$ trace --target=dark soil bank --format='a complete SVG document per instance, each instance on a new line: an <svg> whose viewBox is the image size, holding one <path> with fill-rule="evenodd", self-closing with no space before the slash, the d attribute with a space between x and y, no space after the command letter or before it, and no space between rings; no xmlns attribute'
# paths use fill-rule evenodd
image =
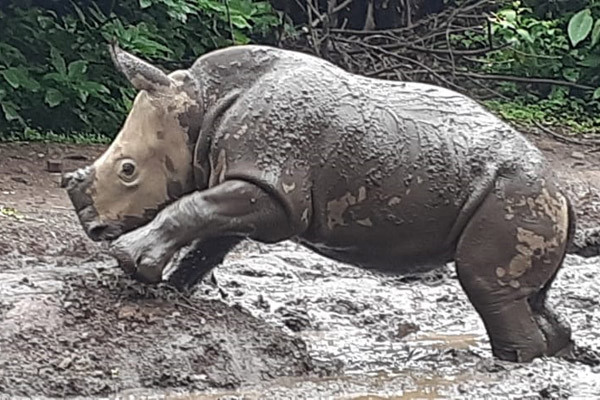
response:
<svg viewBox="0 0 600 400"><path fill-rule="evenodd" d="M58 176L46 171L47 159L62 159L66 170L91 161L103 148L77 146L0 144L0 397L78 397L216 399L326 399L508 398L600 398L600 368L594 364L594 351L600 351L600 259L569 256L552 289L549 301L571 322L577 344L587 349L577 361L548 358L521 365L493 360L484 327L459 285L452 265L422 277L382 276L328 260L288 242L270 246L246 242L233 251L209 279L185 296L166 287L147 286L125 278L113 260L104 255L102 247L86 239L64 194L57 186ZM600 153L532 137L544 149L572 198L582 226L596 225L600 202Z"/></svg>
<svg viewBox="0 0 600 400"><path fill-rule="evenodd" d="M183 388L189 390L204 390L208 388L237 388L242 383L261 383L279 376L304 376L315 370L303 339L293 337L251 316L248 312L212 299L190 300L164 290L144 287L123 279L114 270L88 265L75 267L27 267L0 273L0 287L3 294L0 330L0 364L2 371L0 390L8 394L62 396L107 394L126 388Z"/></svg>

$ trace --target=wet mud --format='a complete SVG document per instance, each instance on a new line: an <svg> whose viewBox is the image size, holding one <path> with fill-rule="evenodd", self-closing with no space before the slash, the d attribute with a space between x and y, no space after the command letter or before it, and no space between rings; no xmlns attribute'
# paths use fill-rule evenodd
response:
<svg viewBox="0 0 600 400"><path fill-rule="evenodd" d="M114 269L85 264L74 267L34 267L0 273L0 290L9 300L3 302L2 320L0 324L0 365L3 371L0 384L9 394L62 396L107 394L129 388L163 388L201 390L209 388L236 388L242 383L259 383L281 376L296 376L309 374L316 370L301 338L295 338L263 323L238 307L229 307L220 301L208 298L193 300L166 289L145 287L125 279Z"/></svg>
<svg viewBox="0 0 600 400"><path fill-rule="evenodd" d="M356 399L519 398L525 399L596 398L600 393L600 368L593 356L600 351L600 259L569 256L550 292L549 302L572 324L574 341L586 351L575 361L546 357L525 365L494 360L483 324L460 288L453 265L422 276L383 276L328 260L287 241L273 246L244 241L192 293L179 293L165 286L147 286L127 279L98 245L85 238L63 192L57 186L57 176L45 171L47 158L64 158L64 168L73 168L94 158L102 147L0 145L0 397L231 399ZM600 154L532 137L549 157L576 207L581 227L598 224L600 176Z"/></svg>

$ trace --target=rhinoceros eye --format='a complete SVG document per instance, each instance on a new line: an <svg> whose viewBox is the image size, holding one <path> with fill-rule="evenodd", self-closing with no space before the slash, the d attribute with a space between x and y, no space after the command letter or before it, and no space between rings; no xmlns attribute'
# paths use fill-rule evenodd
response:
<svg viewBox="0 0 600 400"><path fill-rule="evenodd" d="M136 168L135 163L129 160L125 160L121 162L121 163L119 171L119 175L122 180L129 183L129 182L133 181L136 175Z"/></svg>
<svg viewBox="0 0 600 400"><path fill-rule="evenodd" d="M125 176L131 176L133 175L135 171L135 166L132 164L134 163L126 162L122 164L122 174Z"/></svg>

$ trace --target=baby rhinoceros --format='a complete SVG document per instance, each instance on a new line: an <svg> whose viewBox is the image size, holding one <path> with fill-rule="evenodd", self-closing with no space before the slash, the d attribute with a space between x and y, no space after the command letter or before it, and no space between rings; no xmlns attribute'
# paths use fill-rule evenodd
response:
<svg viewBox="0 0 600 400"><path fill-rule="evenodd" d="M242 45L215 51L201 57L188 69L168 74L113 45L111 52L115 64L139 92L121 131L106 152L87 168L65 175L63 180L84 229L91 239L111 241L112 253L126 271L147 282L160 282L164 268L181 248L195 242L211 262L201 273L218 264L232 247L245 237L266 243L293 240L326 257L369 269L400 274L426 271L454 260L460 283L485 324L495 357L522 362L544 355L565 354L572 346L569 326L550 310L545 300L574 231L574 213L539 151L523 136L463 94L427 84L378 80L351 74L322 59L297 52L256 45Z"/></svg>

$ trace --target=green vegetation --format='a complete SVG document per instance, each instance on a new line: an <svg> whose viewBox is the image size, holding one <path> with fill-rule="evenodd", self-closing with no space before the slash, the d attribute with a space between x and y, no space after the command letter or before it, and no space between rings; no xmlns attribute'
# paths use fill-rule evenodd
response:
<svg viewBox="0 0 600 400"><path fill-rule="evenodd" d="M121 46L170 70L188 66L195 58L208 51L235 43L263 42L274 43L281 19L267 0L74 0L68 1L10 0L0 5L0 140L40 140L82 142L106 142L116 134L132 101L133 91L110 63L107 44L116 37ZM573 132L600 132L600 0L523 0L506 2L490 16L494 50L470 57L468 69L478 74L519 77L520 82L501 79L487 81L498 96L485 102L487 106L507 119L525 123L539 122L567 127ZM450 35L450 42L459 49L480 49L489 46L487 29Z"/></svg>
<svg viewBox="0 0 600 400"><path fill-rule="evenodd" d="M505 82L497 86L498 92L504 96L485 103L493 110L498 112L506 119L527 123L536 121L554 125L568 126L573 132L600 132L600 0L549 1L545 0L508 1L493 17L492 32L497 41L496 46L508 46L489 53L477 60L477 69L486 74L508 75L532 79L528 82ZM485 35L468 38L472 43L485 46ZM551 81L564 81L560 84L552 84ZM546 82L537 78L550 78ZM466 40L464 36L455 40Z"/></svg>
<svg viewBox="0 0 600 400"><path fill-rule="evenodd" d="M280 23L268 2L249 0L228 0L227 4L217 0L103 0L43 1L44 6L32 6L31 1L15 1L0 7L0 139L95 141L105 141L116 133L131 103L134 92L111 64L107 43L116 38L122 47L149 59L171 70L188 65L198 56L210 50L235 43L247 43L251 40L265 40Z"/></svg>

